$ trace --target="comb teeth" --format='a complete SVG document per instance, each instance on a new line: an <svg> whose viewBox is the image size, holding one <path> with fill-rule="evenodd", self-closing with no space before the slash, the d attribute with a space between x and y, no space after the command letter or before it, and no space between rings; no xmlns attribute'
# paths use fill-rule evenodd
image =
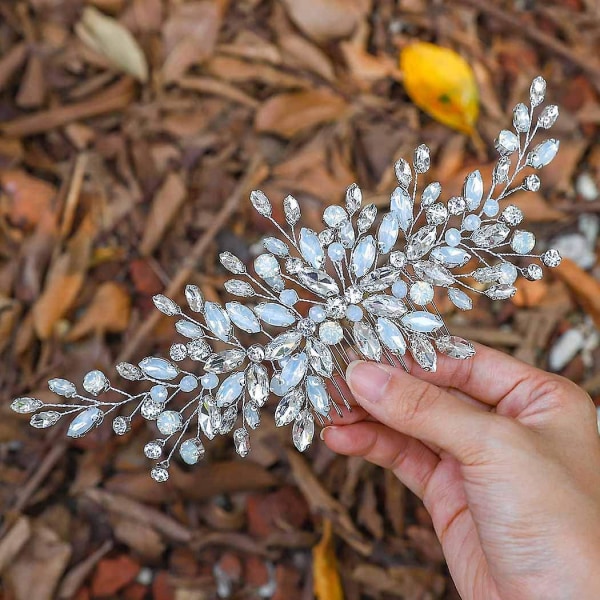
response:
<svg viewBox="0 0 600 600"><path fill-rule="evenodd" d="M82 394L70 380L51 379L49 388L66 402L48 405L34 398L17 398L10 406L18 413L34 413L30 424L38 429L52 426L68 415L74 415L66 435L82 437L112 413L114 433L123 436L137 414L154 423L160 435L144 447L145 456L155 461L150 475L158 482L166 481L175 452L187 464L195 464L204 456L204 440L232 432L237 453L245 457L251 450L249 431L260 425L260 411L271 395L279 399L274 413L277 427L293 423L292 440L300 452L308 449L314 436L314 418L322 425L352 406L340 380L353 357L408 367L408 356L423 369L435 371L438 352L456 359L469 359L475 350L468 341L452 336L434 302L435 294L446 292L451 303L464 311L472 309L471 293L485 294L493 300L512 298L519 274L533 281L542 277L541 263L552 268L560 263L560 255L552 248L540 255L531 253L536 242L532 232L517 229L524 217L518 208L502 202L516 190L538 190L539 176L522 171L545 167L557 154L559 143L553 139L535 140L537 132L552 127L559 113L555 106L540 107L547 86L540 76L530 86L530 105L518 104L513 113L513 130L501 130L495 144L499 157L487 192L480 171L473 171L465 179L462 195L441 200L441 185L433 181L420 192L421 179L430 167L430 148L421 144L415 151L412 164L401 158L394 166L399 185L391 193L389 210L379 218L374 204L363 205L362 193L356 183L347 188L344 205L330 205L323 211L324 228L318 232L299 226L301 207L291 195L283 200L284 226L274 220L271 202L261 190L252 191L249 199L259 214L271 221L280 236L264 238L265 252L254 260L253 275L239 258L228 252L220 254L221 265L235 276L224 284L228 293L244 300L220 304L206 301L197 286L188 285L184 291L189 311L163 295L153 297L157 310L176 319L175 328L182 339L172 345L169 359L148 356L135 365L121 362L115 369L123 379L148 382L147 390L134 395L115 387L103 373L93 370L84 377Z"/></svg>

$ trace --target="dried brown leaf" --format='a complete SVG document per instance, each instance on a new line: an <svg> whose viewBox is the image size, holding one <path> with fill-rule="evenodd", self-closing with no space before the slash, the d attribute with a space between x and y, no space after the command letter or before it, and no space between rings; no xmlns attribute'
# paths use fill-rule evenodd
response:
<svg viewBox="0 0 600 600"><path fill-rule="evenodd" d="M81 19L75 26L76 33L84 43L103 56L122 71L131 75L143 83L148 80L148 65L144 54L139 45L129 30L115 19L104 14L92 6L88 6L84 9Z"/></svg>
<svg viewBox="0 0 600 600"><path fill-rule="evenodd" d="M30 538L31 534L31 527L29 519L25 517L19 517L12 525L8 531L0 541L0 573L3 573L6 567L10 565Z"/></svg>
<svg viewBox="0 0 600 600"><path fill-rule="evenodd" d="M339 573L333 538L331 521L325 519L323 526L323 534L321 539L317 545L313 548L313 588L316 600L343 600L344 597Z"/></svg>
<svg viewBox="0 0 600 600"><path fill-rule="evenodd" d="M329 91L321 89L279 94L270 98L257 111L255 119L255 129L260 132L277 134L285 138L290 138L305 129L343 117L348 108L345 100Z"/></svg>
<svg viewBox="0 0 600 600"><path fill-rule="evenodd" d="M597 327L600 327L600 282L581 268L573 261L567 258L563 258L560 266L552 271L552 272L570 288L578 302L593 319Z"/></svg>
<svg viewBox="0 0 600 600"><path fill-rule="evenodd" d="M566 217L565 213L551 206L545 199L541 193L537 192L516 192L506 202L517 206L522 210L526 220L534 222L554 222L562 220Z"/></svg>

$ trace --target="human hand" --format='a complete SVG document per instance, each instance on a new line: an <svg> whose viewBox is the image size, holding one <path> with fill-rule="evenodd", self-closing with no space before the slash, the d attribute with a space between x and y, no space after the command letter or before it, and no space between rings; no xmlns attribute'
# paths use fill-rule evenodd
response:
<svg viewBox="0 0 600 600"><path fill-rule="evenodd" d="M594 406L587 394L567 379L533 368L500 352L478 345L476 355L467 361L440 357L437 373L427 373L411 362L411 375L396 367L357 361L348 367L347 380L358 406L351 413L323 430L322 436L328 447L337 453L360 456L391 471L423 501L431 516L456 586L463 599L550 600L600 598L600 443Z"/></svg>

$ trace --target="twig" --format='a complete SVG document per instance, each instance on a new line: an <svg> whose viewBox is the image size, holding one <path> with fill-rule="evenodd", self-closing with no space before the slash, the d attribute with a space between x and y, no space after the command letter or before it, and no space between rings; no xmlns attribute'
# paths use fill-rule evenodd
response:
<svg viewBox="0 0 600 600"><path fill-rule="evenodd" d="M253 158L242 178L220 211L215 217L211 225L196 243L167 288L164 294L170 297L178 294L183 286L190 277L211 242L236 210L243 195L256 177L256 172L261 160L258 156ZM144 322L128 342L118 358L118 362L129 360L155 327L161 317L161 313L155 311Z"/></svg>
<svg viewBox="0 0 600 600"><path fill-rule="evenodd" d="M574 52L565 44L553 37L533 27L529 23L525 23L514 15L503 10L486 0L459 0L460 3L470 6L489 16L521 36L527 37L577 66L591 77L591 82L600 91L600 64L590 59L590 55L584 56Z"/></svg>
<svg viewBox="0 0 600 600"><path fill-rule="evenodd" d="M87 155L83 153L77 156L73 169L70 183L64 207L60 232L60 237L63 241L68 236L72 228L74 218L79 199L87 162Z"/></svg>

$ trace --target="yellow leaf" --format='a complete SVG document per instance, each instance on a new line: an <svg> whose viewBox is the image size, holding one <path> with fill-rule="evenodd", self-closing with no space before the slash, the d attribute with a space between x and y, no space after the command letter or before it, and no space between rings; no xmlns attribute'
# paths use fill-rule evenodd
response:
<svg viewBox="0 0 600 600"><path fill-rule="evenodd" d="M75 27L76 32L80 39L87 45L110 61L114 65L123 71L133 76L143 83L148 80L148 65L144 54L131 32L123 25L113 18L105 15L92 6L88 6L84 9L82 17Z"/></svg>
<svg viewBox="0 0 600 600"><path fill-rule="evenodd" d="M440 122L463 133L473 134L479 110L479 95L473 72L469 64L458 54L452 50L424 42L417 42L404 48L400 55L400 66L403 72L404 86L411 100L421 109Z"/></svg>
<svg viewBox="0 0 600 600"><path fill-rule="evenodd" d="M313 572L314 592L316 600L343 600L344 597L335 554L333 544L332 528L331 521L325 519L322 537L320 541L313 549Z"/></svg>

